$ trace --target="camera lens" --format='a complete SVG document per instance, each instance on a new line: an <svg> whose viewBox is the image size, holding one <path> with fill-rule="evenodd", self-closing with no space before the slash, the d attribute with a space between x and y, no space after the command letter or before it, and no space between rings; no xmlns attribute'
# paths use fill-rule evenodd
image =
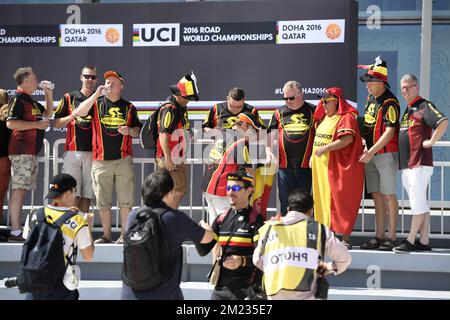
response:
<svg viewBox="0 0 450 320"><path fill-rule="evenodd" d="M17 286L17 277L11 277L9 278L4 278L4 284L6 288L12 288Z"/></svg>

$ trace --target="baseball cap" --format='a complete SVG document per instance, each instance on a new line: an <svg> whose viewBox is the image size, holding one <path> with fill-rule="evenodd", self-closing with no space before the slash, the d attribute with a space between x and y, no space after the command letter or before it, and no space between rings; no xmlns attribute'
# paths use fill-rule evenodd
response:
<svg viewBox="0 0 450 320"><path fill-rule="evenodd" d="M77 182L75 178L69 174L63 173L64 174L59 174L52 177L49 184L48 194L47 194L46 198L51 199L57 198L65 192L71 190L77 186Z"/></svg>
<svg viewBox="0 0 450 320"><path fill-rule="evenodd" d="M254 129L259 130L261 129L261 126L254 115L253 114L247 115L249 114L240 113L237 118L238 118L236 122L243 122L247 123L253 127Z"/></svg>
<svg viewBox="0 0 450 320"><path fill-rule="evenodd" d="M249 186L253 186L253 178L250 174L243 170L242 170L227 174L227 181L240 181Z"/></svg>
<svg viewBox="0 0 450 320"><path fill-rule="evenodd" d="M114 77L118 79L123 83L124 83L124 81L122 75L121 75L115 71L111 71L111 70L104 73L104 77L105 81L108 77Z"/></svg>

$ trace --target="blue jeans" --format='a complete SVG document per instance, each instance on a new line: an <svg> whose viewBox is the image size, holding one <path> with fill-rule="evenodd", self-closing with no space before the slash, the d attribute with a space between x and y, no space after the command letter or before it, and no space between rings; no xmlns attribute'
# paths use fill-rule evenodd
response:
<svg viewBox="0 0 450 320"><path fill-rule="evenodd" d="M278 181L279 197L281 205L281 211L284 215L287 211L289 193L295 189L300 189L307 192L311 192L312 178L312 172L310 168L288 168L284 169L279 169L278 174Z"/></svg>

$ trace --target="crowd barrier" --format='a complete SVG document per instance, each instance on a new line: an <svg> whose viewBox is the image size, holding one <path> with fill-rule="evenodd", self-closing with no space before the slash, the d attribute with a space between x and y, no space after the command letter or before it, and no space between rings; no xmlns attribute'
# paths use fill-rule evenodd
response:
<svg viewBox="0 0 450 320"><path fill-rule="evenodd" d="M450 166L450 161L434 161L435 169L428 188L428 197L430 205L432 219L439 220L437 228L435 227L430 233L430 238L439 239L450 239L450 202L448 196L450 192L446 192L445 173ZM36 191L32 192L27 203L23 206L25 212L46 203L44 199L47 193L47 188L51 175L60 172L63 161L63 150L62 146L66 139L59 139L55 140L51 149L48 140L44 139L44 155L38 157L39 169L41 179L38 179L38 187ZM202 166L201 174L205 169L205 165L201 159L188 158L190 182L190 192L188 192L188 203L181 206L180 209L189 214L190 218L199 218L194 216L195 211L202 216L206 208L205 202L200 192L194 192L194 184L198 185L200 179L194 173L194 166ZM372 236L374 225L371 229L366 227L366 219L374 217L373 201L363 197L358 218L360 227L360 231L356 230L351 234L359 236ZM145 157L134 157L134 162L136 174L136 185L140 186L148 174L154 170L155 162L155 158ZM406 194L404 188L401 188L401 194L399 197L399 236L406 236L409 223L406 218L410 215L409 210L409 200L406 199ZM116 211L113 230L120 230L119 216L117 213L118 208L116 206L112 209ZM276 198L276 206L268 207L268 215L274 214L279 211L279 202ZM439 185L439 199L432 199L431 195L436 185ZM441 141L436 143L436 147L450 147L450 141ZM136 192L136 199L138 204L142 204L142 200L140 196L140 188ZM9 199L9 191L3 208L7 211L7 206ZM139 140L133 138L133 144L138 146ZM278 188L277 183L275 178L273 188ZM9 225L9 218L7 215L5 224Z"/></svg>

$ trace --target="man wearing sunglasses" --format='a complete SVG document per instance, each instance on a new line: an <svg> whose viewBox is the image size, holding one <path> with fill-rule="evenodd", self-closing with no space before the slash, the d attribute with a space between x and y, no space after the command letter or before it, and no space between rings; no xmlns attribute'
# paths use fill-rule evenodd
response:
<svg viewBox="0 0 450 320"><path fill-rule="evenodd" d="M67 125L66 142L64 148L65 151L62 172L72 175L77 181L78 188L76 194L77 197L75 205L83 212L88 212L93 194L91 174L92 168L92 131L91 116L80 117L76 117L74 111L85 100L92 95L96 88L98 76L96 67L91 65L85 65L81 71L80 80L82 84L81 89L66 93L60 101L55 114L55 128L61 128Z"/></svg>
<svg viewBox="0 0 450 320"><path fill-rule="evenodd" d="M293 190L299 188L304 191L311 192L311 170L309 167L309 160L311 153L314 136L313 115L315 106L303 100L303 93L301 84L296 81L288 81L283 88L283 99L286 103L274 112L270 122L268 126L268 130L278 130L278 163L279 161L278 180L279 197L281 204L281 212L286 213L288 201L288 194ZM273 159L275 158L271 149L273 141L268 140L267 154Z"/></svg>
<svg viewBox="0 0 450 320"><path fill-rule="evenodd" d="M214 240L209 243L203 244L196 244L196 248L201 256L208 254L217 242L221 245L221 254L215 258L219 260L221 268L219 279L211 297L212 300L242 300L248 297L254 296L254 286L258 287L260 283L261 275L255 267L252 261L253 252L258 239L254 237L258 229L262 226L263 222L262 216L250 206L250 199L253 192L253 177L243 170L227 174L227 183L226 188L227 196L231 205L231 209L217 217L212 224L211 229L218 237L218 241Z"/></svg>

